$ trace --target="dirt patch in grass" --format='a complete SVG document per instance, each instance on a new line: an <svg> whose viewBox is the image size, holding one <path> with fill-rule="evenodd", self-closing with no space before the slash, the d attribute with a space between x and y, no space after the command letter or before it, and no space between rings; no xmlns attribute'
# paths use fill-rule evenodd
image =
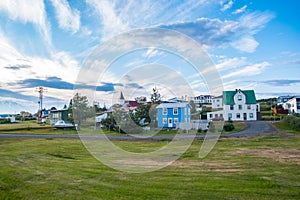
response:
<svg viewBox="0 0 300 200"><path fill-rule="evenodd" d="M288 162L291 163L300 164L300 149L261 149L255 150L241 149L239 150L238 150L234 153L241 155L252 155L261 157L270 158L275 160L279 162L284 162L284 163Z"/></svg>
<svg viewBox="0 0 300 200"><path fill-rule="evenodd" d="M230 165L222 163L211 162L195 161L186 161L188 160L180 161L180 160L171 164L170 166L177 167L203 167L204 171L216 172L225 173L232 173L241 172L242 170L243 169L239 169L234 163L232 163Z"/></svg>

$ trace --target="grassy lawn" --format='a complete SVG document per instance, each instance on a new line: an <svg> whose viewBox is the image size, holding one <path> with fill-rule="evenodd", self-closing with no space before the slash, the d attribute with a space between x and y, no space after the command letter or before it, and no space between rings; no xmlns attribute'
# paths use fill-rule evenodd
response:
<svg viewBox="0 0 300 200"><path fill-rule="evenodd" d="M78 139L0 139L0 155L1 159L0 166L0 199L300 199L300 189L300 139L297 135L260 137L245 139L221 139L210 154L205 159L199 159L198 154L202 141L197 139L181 158L171 165L158 171L142 174L132 174L116 171L102 164L90 155ZM146 142L114 141L116 145L135 152L142 152L156 149L167 143L167 141Z"/></svg>
<svg viewBox="0 0 300 200"><path fill-rule="evenodd" d="M246 129L247 127L247 126L245 122L233 122L234 128L234 130L230 131L223 131L222 134L225 134L238 132Z"/></svg>
<svg viewBox="0 0 300 200"><path fill-rule="evenodd" d="M288 133L292 133L297 134L295 133L300 133L300 131L294 129L284 122L282 121L278 122L274 122L273 124L279 129L284 131Z"/></svg>
<svg viewBox="0 0 300 200"><path fill-rule="evenodd" d="M38 124L36 120L32 121L22 121L14 123L2 124L0 124L0 131L12 130L25 129L40 129L49 128L52 126L48 125L44 125Z"/></svg>
<svg viewBox="0 0 300 200"><path fill-rule="evenodd" d="M38 124L36 120L32 120L34 121L21 121L16 123L4 124L0 124L0 133L5 133L10 134L8 133L21 134L77 134L77 131L72 129L68 130L54 129L52 125L46 124L47 125Z"/></svg>

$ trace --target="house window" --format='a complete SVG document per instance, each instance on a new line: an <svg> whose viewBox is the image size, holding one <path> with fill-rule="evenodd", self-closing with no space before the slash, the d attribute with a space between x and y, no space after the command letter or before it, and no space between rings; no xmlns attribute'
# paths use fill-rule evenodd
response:
<svg viewBox="0 0 300 200"><path fill-rule="evenodd" d="M167 115L167 108L163 108L163 115Z"/></svg>
<svg viewBox="0 0 300 200"><path fill-rule="evenodd" d="M217 102L219 102L219 99L217 99Z"/></svg>
<svg viewBox="0 0 300 200"><path fill-rule="evenodd" d="M236 115L236 119L237 117L239 120L240 116L240 113L237 113Z"/></svg>
<svg viewBox="0 0 300 200"><path fill-rule="evenodd" d="M210 115L209 115L211 119L213 116L211 113Z"/></svg>
<svg viewBox="0 0 300 200"><path fill-rule="evenodd" d="M223 118L223 114L220 114L220 118Z"/></svg>
<svg viewBox="0 0 300 200"><path fill-rule="evenodd" d="M241 110L242 110L242 105L238 105L238 109Z"/></svg>
<svg viewBox="0 0 300 200"><path fill-rule="evenodd" d="M173 115L178 115L178 108L173 108Z"/></svg>
<svg viewBox="0 0 300 200"><path fill-rule="evenodd" d="M232 113L228 113L228 120L231 120L232 118Z"/></svg>
<svg viewBox="0 0 300 200"><path fill-rule="evenodd" d="M247 109L250 110L251 109L251 105L247 105Z"/></svg>
<svg viewBox="0 0 300 200"><path fill-rule="evenodd" d="M163 124L167 124L167 118L163 118Z"/></svg>
<svg viewBox="0 0 300 200"><path fill-rule="evenodd" d="M178 118L174 118L174 124L177 124L178 122Z"/></svg>
<svg viewBox="0 0 300 200"><path fill-rule="evenodd" d="M241 101L242 99L242 95L238 95L238 101Z"/></svg>
<svg viewBox="0 0 300 200"><path fill-rule="evenodd" d="M253 116L254 118L253 113L249 113L249 118L253 118Z"/></svg>
<svg viewBox="0 0 300 200"><path fill-rule="evenodd" d="M230 110L234 110L234 106L232 105L230 105Z"/></svg>

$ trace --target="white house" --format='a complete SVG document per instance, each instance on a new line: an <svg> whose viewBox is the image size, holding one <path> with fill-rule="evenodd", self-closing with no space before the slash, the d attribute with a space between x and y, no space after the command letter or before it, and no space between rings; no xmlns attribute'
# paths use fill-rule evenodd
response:
<svg viewBox="0 0 300 200"><path fill-rule="evenodd" d="M296 96L284 103L283 104L283 108L289 111L289 113L300 113L300 96Z"/></svg>
<svg viewBox="0 0 300 200"><path fill-rule="evenodd" d="M220 96L212 97L212 101L211 99L212 105L212 109L222 109L223 107L223 97L222 95Z"/></svg>
<svg viewBox="0 0 300 200"><path fill-rule="evenodd" d="M253 90L242 90L238 89L240 90L230 91L223 91L222 100L222 108L224 109L218 111L210 112L207 114L208 120L222 120L229 121L227 120L238 121L248 121L257 120L260 109L259 105L256 101L256 99L255 94ZM218 107L217 101L216 100L214 107Z"/></svg>
<svg viewBox="0 0 300 200"><path fill-rule="evenodd" d="M210 104L211 102L211 95L201 95L194 97L194 99L193 99L195 104Z"/></svg>
<svg viewBox="0 0 300 200"><path fill-rule="evenodd" d="M279 96L277 99L277 103L278 105L286 103L288 101L294 97L292 96Z"/></svg>

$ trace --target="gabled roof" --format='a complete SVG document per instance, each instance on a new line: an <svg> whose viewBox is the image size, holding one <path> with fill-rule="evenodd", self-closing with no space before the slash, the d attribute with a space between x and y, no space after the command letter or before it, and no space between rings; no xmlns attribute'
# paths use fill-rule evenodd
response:
<svg viewBox="0 0 300 200"><path fill-rule="evenodd" d="M237 92L241 91L246 97L246 104L257 104L255 95L254 90L236 90L234 91L223 91L223 101L225 105L232 105L236 104L234 102L234 96Z"/></svg>
<svg viewBox="0 0 300 200"><path fill-rule="evenodd" d="M157 109L160 108L183 108L187 106L188 105L189 105L188 103L184 102L180 103L162 103L158 106L156 107Z"/></svg>
<svg viewBox="0 0 300 200"><path fill-rule="evenodd" d="M139 103L137 101L129 100L124 102L126 103L124 104L126 104L130 107L135 107L139 106Z"/></svg>

